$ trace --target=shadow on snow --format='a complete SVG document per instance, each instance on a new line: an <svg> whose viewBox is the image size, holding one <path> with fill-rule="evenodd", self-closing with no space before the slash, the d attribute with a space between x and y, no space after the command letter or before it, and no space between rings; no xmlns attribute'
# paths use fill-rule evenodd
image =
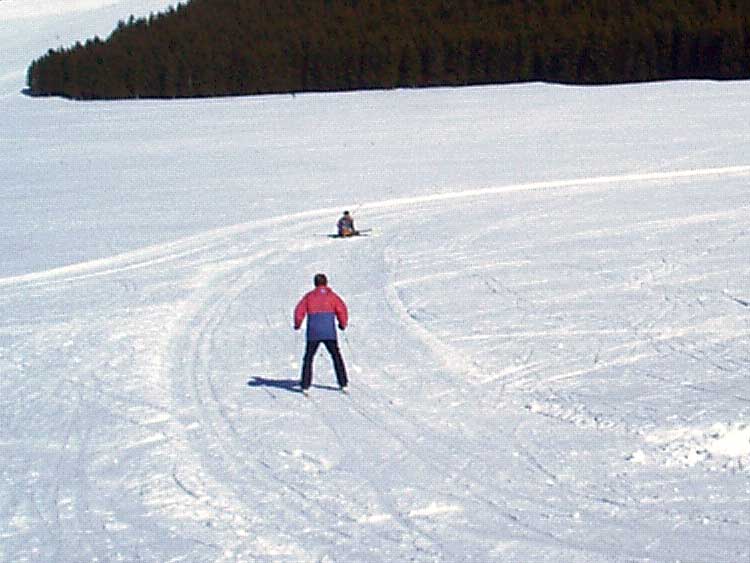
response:
<svg viewBox="0 0 750 563"><path fill-rule="evenodd" d="M301 393L301 388L299 379L272 379L254 376L246 383L250 387L255 387L279 389L294 393ZM330 385L312 384L312 388L335 391L339 391L339 387Z"/></svg>

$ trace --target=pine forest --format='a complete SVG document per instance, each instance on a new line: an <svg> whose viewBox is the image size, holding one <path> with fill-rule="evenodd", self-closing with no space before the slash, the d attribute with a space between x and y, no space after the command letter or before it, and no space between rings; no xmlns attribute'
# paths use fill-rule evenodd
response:
<svg viewBox="0 0 750 563"><path fill-rule="evenodd" d="M167 98L467 85L538 81L578 84L606 84L692 78L719 79L742 79L750 77L750 0L724 0L464 0L192 0L162 13L120 22L107 39L96 38L48 52L29 66L27 80L30 95L57 95L76 99Z"/></svg>

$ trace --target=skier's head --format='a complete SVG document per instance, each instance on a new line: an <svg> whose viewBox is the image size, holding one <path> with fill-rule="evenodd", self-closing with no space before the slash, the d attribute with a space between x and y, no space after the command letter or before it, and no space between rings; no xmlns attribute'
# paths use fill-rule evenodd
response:
<svg viewBox="0 0 750 563"><path fill-rule="evenodd" d="M314 283L315 287L322 287L327 286L327 278L325 274L319 273L314 276Z"/></svg>
<svg viewBox="0 0 750 563"><path fill-rule="evenodd" d="M344 211L343 214L344 216L348 217L350 214L348 210L346 211Z"/></svg>

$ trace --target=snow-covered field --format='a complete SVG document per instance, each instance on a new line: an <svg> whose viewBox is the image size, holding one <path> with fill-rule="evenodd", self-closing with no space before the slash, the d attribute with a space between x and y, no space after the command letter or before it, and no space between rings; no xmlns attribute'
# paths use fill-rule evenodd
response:
<svg viewBox="0 0 750 563"><path fill-rule="evenodd" d="M0 0L0 214L0 561L330 561L651 561L750 562L750 83L687 82L601 88L540 85L202 100L81 103L23 97L25 66L48 49L107 32L121 19L166 7L163 1L111 0L61 1ZM351 396L340 395L326 353L318 355L313 392L306 400L296 388L304 336L291 330L291 309L319 270L350 306L351 324L340 340L351 378ZM338 242L325 237L346 207L374 236Z"/></svg>

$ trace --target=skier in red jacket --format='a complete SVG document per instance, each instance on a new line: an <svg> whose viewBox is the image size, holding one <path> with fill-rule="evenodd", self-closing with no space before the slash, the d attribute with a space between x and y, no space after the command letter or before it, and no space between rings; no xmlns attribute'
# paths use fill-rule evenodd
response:
<svg viewBox="0 0 750 563"><path fill-rule="evenodd" d="M306 345L301 378L301 385L303 393L307 394L312 382L312 367L314 356L319 346L322 342L330 354L332 359L338 383L342 391L346 391L348 383L346 369L337 343L336 320L340 330L345 330L348 322L348 313L346 305L342 299L328 287L325 274L316 274L314 278L315 289L305 294L296 306L294 312L294 329L298 331L307 315Z"/></svg>

